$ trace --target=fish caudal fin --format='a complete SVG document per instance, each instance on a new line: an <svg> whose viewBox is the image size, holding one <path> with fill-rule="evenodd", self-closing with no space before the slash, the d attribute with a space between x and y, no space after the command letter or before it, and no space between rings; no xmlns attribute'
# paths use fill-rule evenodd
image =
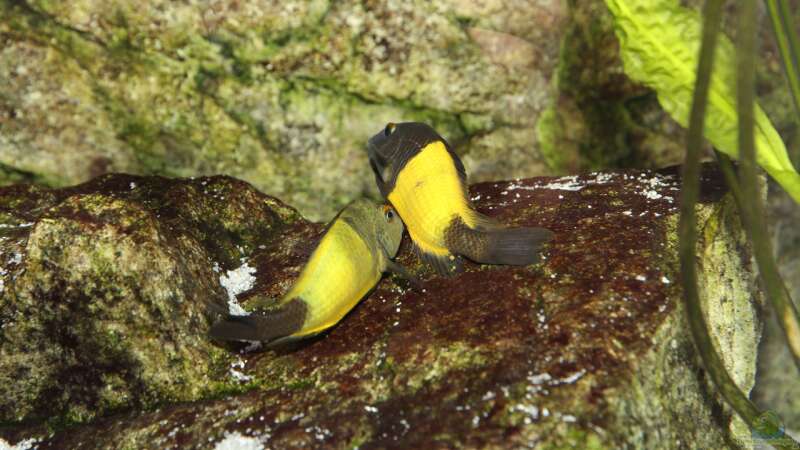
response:
<svg viewBox="0 0 800 450"><path fill-rule="evenodd" d="M301 298L295 298L271 312L244 316L229 315L212 326L209 334L214 339L222 341L258 341L267 342L289 336L301 330L305 321L307 313L307 306Z"/></svg>
<svg viewBox="0 0 800 450"><path fill-rule="evenodd" d="M492 264L525 265L536 263L540 261L540 252L542 245L552 238L552 231L542 228L522 227L520 228L510 228L487 231L488 241L487 249L482 262Z"/></svg>
<svg viewBox="0 0 800 450"><path fill-rule="evenodd" d="M474 229L469 227L460 219L456 219L447 230L445 235L448 248L455 253L463 255L473 261L486 264L525 265L536 263L540 260L540 251L542 246L551 239L553 233L545 228L531 227L507 228L497 227Z"/></svg>

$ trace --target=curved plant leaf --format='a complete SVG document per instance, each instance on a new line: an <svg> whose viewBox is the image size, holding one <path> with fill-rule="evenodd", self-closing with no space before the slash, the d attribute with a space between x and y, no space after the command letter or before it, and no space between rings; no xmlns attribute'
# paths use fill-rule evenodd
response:
<svg viewBox="0 0 800 450"><path fill-rule="evenodd" d="M621 45L621 52L626 74L656 91L661 106L682 126L687 127L695 81L702 24L699 12L679 6L679 0L604 0L615 19L615 31ZM716 50L703 135L719 150L738 159L735 58L735 48L726 36L721 35ZM800 176L793 167L782 140L761 108L756 106L755 115L756 161L800 204Z"/></svg>

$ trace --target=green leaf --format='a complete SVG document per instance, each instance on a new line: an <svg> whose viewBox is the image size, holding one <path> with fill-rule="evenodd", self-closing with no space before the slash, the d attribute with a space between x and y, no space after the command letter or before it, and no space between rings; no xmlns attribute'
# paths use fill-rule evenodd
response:
<svg viewBox="0 0 800 450"><path fill-rule="evenodd" d="M698 52L702 32L700 13L680 6L678 0L604 0L615 18L615 31L621 46L621 52L626 74L656 91L661 106L682 126L687 127L696 75ZM735 48L726 36L721 35L716 50L703 135L719 150L738 159L735 60ZM800 204L800 176L793 167L782 140L761 108L756 106L755 117L756 161Z"/></svg>

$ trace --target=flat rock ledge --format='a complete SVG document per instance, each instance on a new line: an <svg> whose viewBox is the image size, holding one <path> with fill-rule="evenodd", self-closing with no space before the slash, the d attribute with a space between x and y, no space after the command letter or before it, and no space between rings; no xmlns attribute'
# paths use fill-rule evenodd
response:
<svg viewBox="0 0 800 450"><path fill-rule="evenodd" d="M723 448L748 446L748 433L714 392L696 357L682 305L676 252L679 179L675 170L614 172L476 184L469 192L479 210L508 224L545 226L556 232L541 264L525 267L481 266L469 263L461 275L444 279L421 267L405 241L398 260L420 274L425 291L415 292L402 280L388 277L331 332L291 348L268 351L212 343L205 336L212 320L237 301L247 310L281 296L296 277L324 225L306 221L291 208L236 179L221 176L191 179L106 175L73 188L51 190L21 185L0 189L0 442L23 448L227 448L237 444L246 448ZM759 302L748 251L731 198L724 191L719 173L705 167L697 253L707 314L732 375L747 392L754 383L756 348L760 335Z"/></svg>

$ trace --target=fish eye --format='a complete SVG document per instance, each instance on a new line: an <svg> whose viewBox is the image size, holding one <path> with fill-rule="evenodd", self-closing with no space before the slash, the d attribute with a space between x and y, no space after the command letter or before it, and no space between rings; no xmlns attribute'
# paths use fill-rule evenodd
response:
<svg viewBox="0 0 800 450"><path fill-rule="evenodd" d="M390 222L393 220L394 216L395 215L393 210L390 206L386 205L384 207L384 214L386 219Z"/></svg>
<svg viewBox="0 0 800 450"><path fill-rule="evenodd" d="M388 137L389 136L394 132L396 128L396 124L394 123L388 123L385 128L384 131L384 135Z"/></svg>

